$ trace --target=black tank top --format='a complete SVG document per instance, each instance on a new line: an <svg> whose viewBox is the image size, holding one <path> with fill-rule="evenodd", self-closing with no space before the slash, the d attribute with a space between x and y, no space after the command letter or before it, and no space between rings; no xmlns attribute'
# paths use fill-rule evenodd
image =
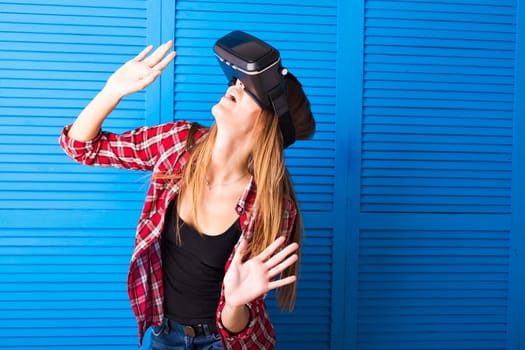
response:
<svg viewBox="0 0 525 350"><path fill-rule="evenodd" d="M182 245L176 245L176 233L175 226L177 222L176 217L177 213L175 204L176 200L172 200L166 212L166 219L161 241L162 264L164 288L164 310L168 319L184 324L214 323L216 310L218 305L224 273L225 264L241 234L239 218L222 234L215 236L201 234L190 225L186 224L180 218L179 221Z"/></svg>

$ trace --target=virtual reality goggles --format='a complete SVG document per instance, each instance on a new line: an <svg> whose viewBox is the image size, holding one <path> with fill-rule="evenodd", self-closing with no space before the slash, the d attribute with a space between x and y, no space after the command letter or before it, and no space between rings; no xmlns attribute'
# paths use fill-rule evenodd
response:
<svg viewBox="0 0 525 350"><path fill-rule="evenodd" d="M251 95L261 108L275 112L279 119L279 125L283 138L285 149L295 141L295 133L287 101L287 93L285 76L288 75L299 83L295 77L282 66L279 51L260 39L241 31L234 31L217 40L214 46L214 51L222 69L230 83L235 83L236 78L244 84L244 91Z"/></svg>

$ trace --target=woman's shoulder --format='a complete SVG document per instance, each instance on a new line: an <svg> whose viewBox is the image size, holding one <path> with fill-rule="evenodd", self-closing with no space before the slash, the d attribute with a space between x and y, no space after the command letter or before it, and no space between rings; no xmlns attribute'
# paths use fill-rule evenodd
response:
<svg viewBox="0 0 525 350"><path fill-rule="evenodd" d="M169 133L180 133L188 131L192 128L203 129L208 129L207 127L203 126L198 123L186 120L179 120L175 121L172 121L156 125L154 128L160 129L162 132Z"/></svg>
<svg viewBox="0 0 525 350"><path fill-rule="evenodd" d="M159 143L158 153L159 155L156 166L156 172L162 172L171 171L176 164L181 168L188 158L189 147L196 142L202 139L202 137L208 133L208 128L197 123L185 120L179 120L156 125L155 130L152 135Z"/></svg>
<svg viewBox="0 0 525 350"><path fill-rule="evenodd" d="M190 137L198 140L208 132L209 128L202 125L198 123L185 120L177 120L179 121L168 122L154 126L156 130L155 134L160 137L164 139L170 139L174 144L181 143L185 143L188 139Z"/></svg>

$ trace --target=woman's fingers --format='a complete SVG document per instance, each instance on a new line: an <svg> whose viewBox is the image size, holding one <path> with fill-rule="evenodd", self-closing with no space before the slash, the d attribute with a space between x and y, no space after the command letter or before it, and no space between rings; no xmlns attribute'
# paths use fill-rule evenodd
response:
<svg viewBox="0 0 525 350"><path fill-rule="evenodd" d="M278 264L282 261L288 256L297 250L299 246L298 244L294 242L294 243L290 244L266 261L265 264L268 268L269 269L273 268L274 266Z"/></svg>
<svg viewBox="0 0 525 350"><path fill-rule="evenodd" d="M158 64L172 47L173 45L173 41L171 40L167 42L158 47L150 56L145 59L144 58L144 63L146 63L149 67L153 67L152 68Z"/></svg>
<svg viewBox="0 0 525 350"><path fill-rule="evenodd" d="M271 268L269 268L269 278L272 279L283 271L287 268L292 265L298 260L298 254L294 254L290 256L285 260L275 266Z"/></svg>
<svg viewBox="0 0 525 350"><path fill-rule="evenodd" d="M270 290L284 286L295 282L296 280L296 276L294 275L295 276L290 276L285 278L270 282L268 286L270 288L267 290Z"/></svg>
<svg viewBox="0 0 525 350"><path fill-rule="evenodd" d="M145 48L134 58L133 57L133 61L140 61L145 58L148 53L153 49L153 45L150 45Z"/></svg>
<svg viewBox="0 0 525 350"><path fill-rule="evenodd" d="M282 236L280 236L258 255L258 257L264 261L268 260L275 252L285 241L285 238Z"/></svg>
<svg viewBox="0 0 525 350"><path fill-rule="evenodd" d="M171 52L160 62L153 67L153 69L161 71L168 66L171 61L173 60L176 55L176 52L172 51L174 52Z"/></svg>

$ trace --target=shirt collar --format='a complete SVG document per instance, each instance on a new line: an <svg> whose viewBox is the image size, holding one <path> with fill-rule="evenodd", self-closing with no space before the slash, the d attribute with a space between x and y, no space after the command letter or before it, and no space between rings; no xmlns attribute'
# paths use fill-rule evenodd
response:
<svg viewBox="0 0 525 350"><path fill-rule="evenodd" d="M248 209L248 211L253 204L255 198L256 186L255 181L253 176L251 176L250 180L246 186L237 204L236 209L238 215L239 215L244 211Z"/></svg>

